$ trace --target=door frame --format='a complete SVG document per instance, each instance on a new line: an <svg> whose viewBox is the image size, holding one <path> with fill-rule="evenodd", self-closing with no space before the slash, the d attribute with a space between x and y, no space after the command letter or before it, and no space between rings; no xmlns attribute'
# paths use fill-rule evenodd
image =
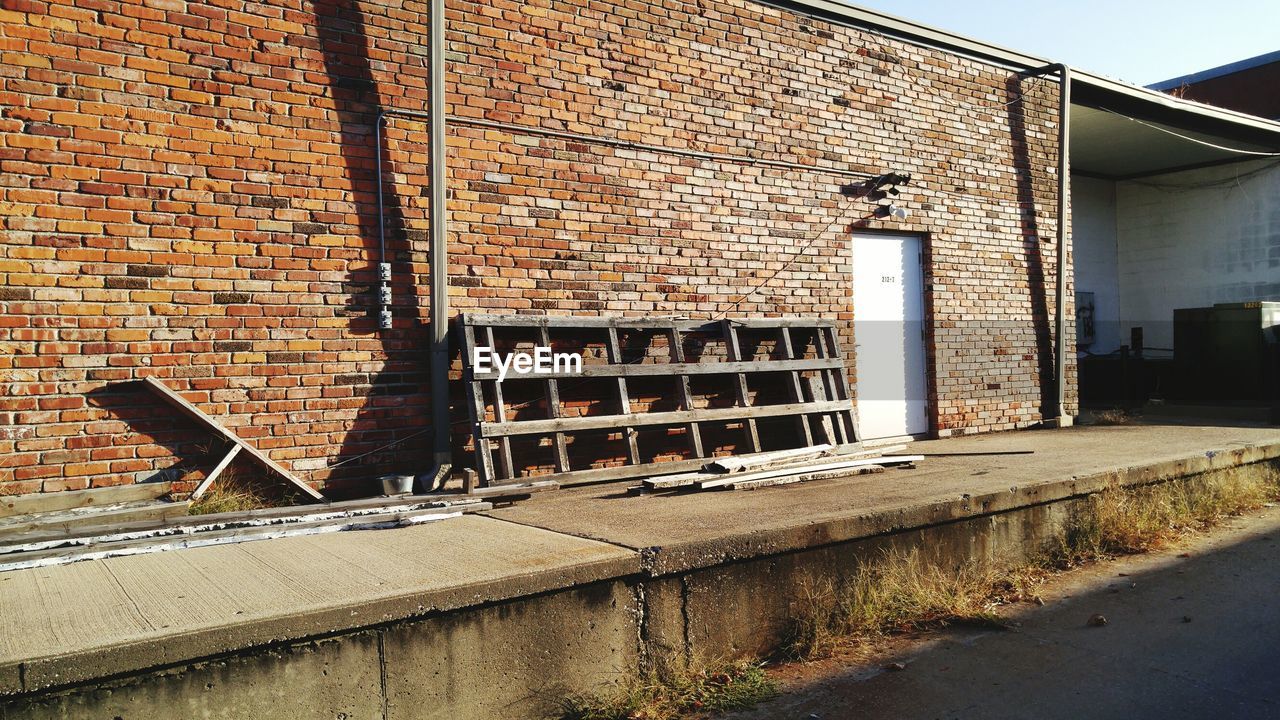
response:
<svg viewBox="0 0 1280 720"><path fill-rule="evenodd" d="M849 323L853 354L852 363L856 375L857 350L856 341L856 299L853 292L855 244L860 236L913 237L919 240L919 249L922 304L922 320L921 324L925 380L925 415L927 428L924 432L896 438L921 440L939 437L939 417L937 396L935 305L933 269L932 233L924 231L894 230L855 227L849 234L848 267L849 307L852 318ZM894 437L881 440L872 440L872 444L893 442ZM855 412L856 410L857 385L855 381L854 386Z"/></svg>

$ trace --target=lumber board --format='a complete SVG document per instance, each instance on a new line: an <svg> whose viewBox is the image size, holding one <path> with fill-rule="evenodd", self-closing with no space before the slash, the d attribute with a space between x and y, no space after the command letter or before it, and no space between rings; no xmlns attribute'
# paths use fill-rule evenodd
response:
<svg viewBox="0 0 1280 720"><path fill-rule="evenodd" d="M679 425L694 422L706 422L819 413L837 411L847 411L852 406L847 400L821 403L795 403L738 408L716 408L632 414L628 415L592 416L546 420L513 421L505 423L481 423L481 435L488 438L511 435L540 434L614 428L627 424L653 426L664 425Z"/></svg>
<svg viewBox="0 0 1280 720"><path fill-rule="evenodd" d="M448 501L423 499L419 496L406 498L380 505L351 506L336 510L330 507L309 506L309 513L271 512L292 510L297 508L280 508L263 511L247 511L190 516L165 520L139 521L73 528L65 530L40 530L6 536L0 543L0 555L62 547L81 546L179 536L233 529L289 525L391 513L425 510L468 509L481 506L492 507L483 497Z"/></svg>
<svg viewBox="0 0 1280 720"><path fill-rule="evenodd" d="M793 371L789 373L788 391L793 402L798 404L806 402L799 371ZM794 350L790 333L790 327L785 326L778 328L778 337L784 360L794 360ZM797 415L795 419L799 431L806 446L814 446L814 440L810 425L809 418L803 415Z"/></svg>
<svg viewBox="0 0 1280 720"><path fill-rule="evenodd" d="M579 372L560 371L518 376L508 373L504 382L510 382L514 380L541 381L549 379L596 378L620 377L624 378L657 377L675 375L711 375L768 372L815 371L843 368L843 364L839 359L818 358L792 360L773 359L765 360L739 361L622 363L618 361L614 364L584 364ZM497 381L500 373L496 370L473 372L473 378L483 381Z"/></svg>
<svg viewBox="0 0 1280 720"><path fill-rule="evenodd" d="M234 460L242 450L242 445L232 445L230 449L192 493L190 497L191 500L197 500L204 495L217 479Z"/></svg>
<svg viewBox="0 0 1280 720"><path fill-rule="evenodd" d="M685 424L686 433L690 446L690 450L693 456L700 458L705 456L700 427L696 418L689 416L689 420ZM681 406L685 412L695 412L689 376L684 374L674 375ZM668 331L670 359L672 363L684 364L685 360L683 346L683 342L679 329L673 324ZM650 419L653 414L649 413L646 419Z"/></svg>
<svg viewBox="0 0 1280 720"><path fill-rule="evenodd" d="M154 500L169 494L172 489L172 482L144 482L135 484L71 491L0 496L0 517L113 505L131 502Z"/></svg>
<svg viewBox="0 0 1280 720"><path fill-rule="evenodd" d="M12 538L35 532L46 532L57 535L67 535L107 525L129 522L163 522L187 516L189 503L155 500L109 506L100 506L9 517L0 521L0 542L6 542Z"/></svg>
<svg viewBox="0 0 1280 720"><path fill-rule="evenodd" d="M683 331L704 330L713 330L719 327L719 321L691 319L668 316L617 317L597 316L516 314L467 313L467 322L473 326L574 328L579 327L605 328L612 327L651 330L656 322L665 324L674 323ZM787 327L834 327L834 321L822 318L796 317L768 317L764 318L753 318L748 322L737 320L731 321L740 326L768 328Z"/></svg>
<svg viewBox="0 0 1280 720"><path fill-rule="evenodd" d="M736 474L728 474L718 478L704 481L698 483L699 489L709 489L752 480L766 479L788 475L842 469L875 464L884 465L903 464L921 461L922 456L912 455L853 459L799 466L794 466L752 473Z"/></svg>
<svg viewBox="0 0 1280 720"><path fill-rule="evenodd" d="M787 476L735 483L725 486L732 490L752 490L766 487L779 486L811 481L856 476L884 472L886 468L882 465L867 465L841 470L835 470L812 473L805 473Z"/></svg>
<svg viewBox="0 0 1280 720"><path fill-rule="evenodd" d="M514 478L516 474L509 438L503 437L498 442L499 460L503 475L507 478ZM490 386L493 390L495 418L498 422L505 422L507 418L505 398L501 382L493 382ZM491 349L496 348L493 330L490 326L485 328L486 341ZM483 402L480 408L483 412ZM483 399L483 392L480 397Z"/></svg>
<svg viewBox="0 0 1280 720"><path fill-rule="evenodd" d="M607 341L606 345L609 362L616 364L610 367L624 367L623 362L618 331L616 327L609 327L607 331ZM618 396L619 412L622 416L632 414L629 389L626 376L620 375L616 379ZM621 429L626 438L629 462L633 465L642 464L637 439L637 432L634 427L625 426Z"/></svg>
<svg viewBox="0 0 1280 720"><path fill-rule="evenodd" d="M563 416L558 383L558 379L543 376L545 381L546 405L549 419L559 419ZM566 435L562 432L554 432L553 437L554 459L557 472L566 472L571 469L567 451ZM544 347L551 348L549 328L541 325L538 329L539 342ZM497 382L494 387L500 387L501 383ZM509 444L509 438L502 439ZM491 333L493 328L486 328ZM513 470L510 474L515 475Z"/></svg>
<svg viewBox="0 0 1280 720"><path fill-rule="evenodd" d="M544 477L552 477L563 486L579 485L589 483L652 477L683 472L702 468L706 462L705 458L685 459L656 462L638 465L617 465L604 467L580 469Z"/></svg>
<svg viewBox="0 0 1280 720"><path fill-rule="evenodd" d="M736 327L732 321L724 320L722 333L726 348L726 354L730 362L742 362L740 340L737 333ZM761 451L761 447L756 418L748 418L744 423L744 430L748 451L753 453ZM739 407L749 407L749 389L745 372L736 372L734 378L734 386L736 397L736 402Z"/></svg>
<svg viewBox="0 0 1280 720"><path fill-rule="evenodd" d="M389 529L448 519L492 508L490 503L474 503L464 507L431 508L357 516L349 516L288 524L278 524L218 530L196 531L160 538L152 537L87 544L52 549L12 553L0 556L0 572L65 564L73 562L180 549L271 539L285 537L357 530Z"/></svg>
<svg viewBox="0 0 1280 720"><path fill-rule="evenodd" d="M144 381L146 385L158 393L160 397L188 417L216 433L226 440L240 446L252 457L261 464L284 479L313 500L325 501L324 496L238 436L219 422L196 407L155 377L147 377Z"/></svg>
<svg viewBox="0 0 1280 720"><path fill-rule="evenodd" d="M485 403L482 383L474 380L474 371L470 362L476 346L474 327L467 322L467 317L463 316L459 321L458 326L462 339L462 353L467 376L473 380L467 382L471 402L468 405L468 412L473 428L473 441L477 470L487 483L496 480L491 441L483 437L479 431L479 427L486 417ZM511 478L514 473L509 473L506 477Z"/></svg>
<svg viewBox="0 0 1280 720"><path fill-rule="evenodd" d="M729 472L738 472L772 464L787 462L793 462L809 458L815 458L832 453L836 450L836 446L829 444L822 444L809 447L763 453L752 455L743 455L718 458L708 463L708 471Z"/></svg>

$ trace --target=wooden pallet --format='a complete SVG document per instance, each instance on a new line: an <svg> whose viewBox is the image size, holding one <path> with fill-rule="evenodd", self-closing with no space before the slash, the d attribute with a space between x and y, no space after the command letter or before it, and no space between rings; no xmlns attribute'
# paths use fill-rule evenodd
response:
<svg viewBox="0 0 1280 720"><path fill-rule="evenodd" d="M512 440L532 440L550 449L555 481L566 484L631 478L702 467L712 454L703 440L706 425L731 423L742 428L735 452L750 453L762 451L761 422L773 418L794 419L796 446L856 444L860 438L836 328L832 322L797 318L707 321L669 319L467 314L458 319L479 480L483 486L525 481ZM511 373L501 382L497 371L477 371L472 364L476 347L510 347L522 340L553 347L557 336L591 340L604 351L584 361L581 371L518 376ZM573 441L591 442L591 434L622 434L624 462L606 467L576 467L569 456ZM647 431L679 427L687 447L684 459L652 462L653 448L642 447L641 436ZM734 403L727 407L698 407L690 380L710 375L730 376ZM677 410L639 411L633 406L633 383L668 379ZM567 414L562 392L583 379L597 379L605 390L588 415ZM627 359L619 336L629 337L663 338L667 347L663 358L651 352ZM766 384L765 373L774 373L772 383L781 377L784 402L762 404L751 397L752 380ZM542 390L534 402L510 403L508 387L513 383L538 383ZM686 357L686 344L705 344L709 339L723 346L723 353L711 359ZM770 341L774 350L761 359L743 352L743 334ZM797 340L804 342L807 353L797 347ZM528 413L531 405L541 412Z"/></svg>

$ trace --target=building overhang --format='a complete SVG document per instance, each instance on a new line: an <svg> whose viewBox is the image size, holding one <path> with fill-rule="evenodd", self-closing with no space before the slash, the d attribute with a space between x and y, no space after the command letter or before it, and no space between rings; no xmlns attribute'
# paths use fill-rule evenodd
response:
<svg viewBox="0 0 1280 720"><path fill-rule="evenodd" d="M1168 94L1073 70L1071 123L1071 165L1073 173L1112 179L1131 179L1195 168L1265 158L1267 153L1280 153L1280 123L1173 97Z"/></svg>
<svg viewBox="0 0 1280 720"><path fill-rule="evenodd" d="M1235 149L1253 152L1280 152L1280 123L1175 97L1165 93L1072 68L1072 142L1071 163L1074 172L1114 179L1132 178L1263 157L1230 150ZM1019 71L1044 67L1050 60L887 14L830 0L756 0L762 4L782 8L845 25L872 30L897 39L933 47Z"/></svg>

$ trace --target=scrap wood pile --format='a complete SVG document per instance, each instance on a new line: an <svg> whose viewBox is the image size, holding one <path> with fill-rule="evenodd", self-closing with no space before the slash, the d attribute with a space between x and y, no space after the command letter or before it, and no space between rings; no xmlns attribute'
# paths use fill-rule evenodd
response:
<svg viewBox="0 0 1280 720"><path fill-rule="evenodd" d="M546 481L494 489L480 489L469 495L462 493L372 498L340 502L188 516L176 514L168 508L185 511L186 502L163 503L156 497L145 508L128 503L111 503L95 490L59 494L55 501L67 501L72 494L99 505L89 510L88 505L36 512L29 505L52 498L9 497L0 508L0 572L118 556L303 535L411 526L491 509L494 502L523 498L537 492L556 488L555 483ZM141 486L121 486L136 496Z"/></svg>
<svg viewBox="0 0 1280 720"><path fill-rule="evenodd" d="M861 449L825 444L806 448L719 458L706 463L701 471L646 478L637 488L640 492L723 489L734 490L749 490L809 481L883 472L888 467L910 467L923 459L922 455L888 455L906 448L902 445L870 449Z"/></svg>

